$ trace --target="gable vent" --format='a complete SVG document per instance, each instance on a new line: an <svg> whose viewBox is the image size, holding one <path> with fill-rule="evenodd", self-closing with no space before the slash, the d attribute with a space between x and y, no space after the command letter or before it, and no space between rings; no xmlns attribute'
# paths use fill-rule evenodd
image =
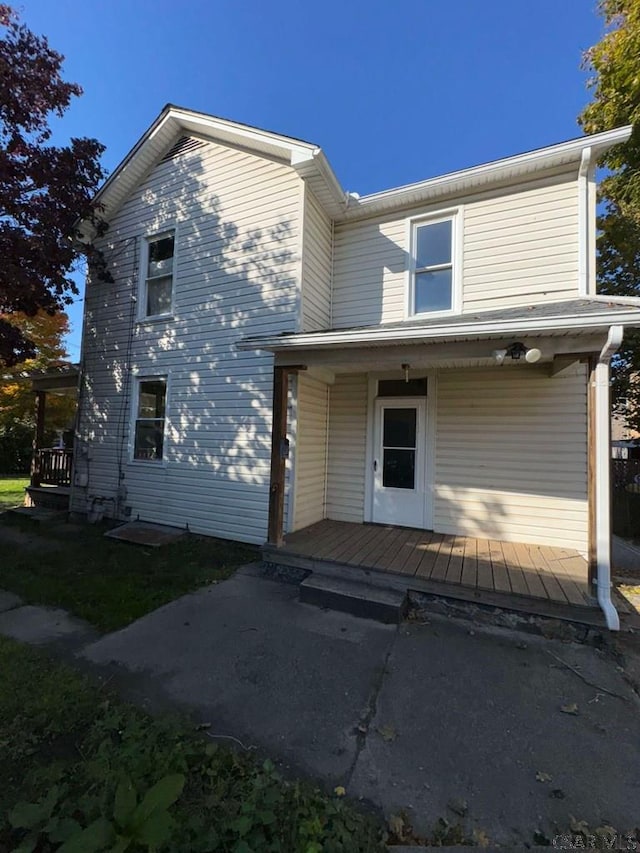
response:
<svg viewBox="0 0 640 853"><path fill-rule="evenodd" d="M162 159L161 162L170 161L180 154L192 151L207 145L206 141L192 137L184 136L178 140Z"/></svg>

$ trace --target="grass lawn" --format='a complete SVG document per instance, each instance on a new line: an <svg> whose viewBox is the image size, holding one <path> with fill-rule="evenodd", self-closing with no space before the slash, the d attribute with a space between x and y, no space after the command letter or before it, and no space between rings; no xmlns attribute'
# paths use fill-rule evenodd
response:
<svg viewBox="0 0 640 853"><path fill-rule="evenodd" d="M3 551L0 587L18 594L30 603L63 607L104 631L115 630L183 594L202 586L228 577L239 566L258 558L257 548L248 545L192 535L157 549L140 547L104 538L105 529L87 524L35 524L30 520L1 517L0 522L0 547Z"/></svg>
<svg viewBox="0 0 640 853"><path fill-rule="evenodd" d="M0 512L9 508L22 505L24 502L24 491L29 482L29 478L20 478L0 477Z"/></svg>
<svg viewBox="0 0 640 853"><path fill-rule="evenodd" d="M171 851L175 853L206 853L210 851L241 853L383 853L383 828L375 819L358 811L338 790L330 797L309 784L282 780L270 762L258 761L251 752L237 753L219 742L197 734L185 720L154 719L108 695L104 690L63 665L50 661L43 653L0 637L0 760L2 768L0 791L0 851L59 851L63 853L98 853L102 851Z"/></svg>

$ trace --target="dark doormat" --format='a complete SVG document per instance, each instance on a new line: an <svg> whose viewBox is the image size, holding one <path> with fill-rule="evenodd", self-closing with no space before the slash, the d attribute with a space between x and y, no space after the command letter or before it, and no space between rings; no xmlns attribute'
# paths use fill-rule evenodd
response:
<svg viewBox="0 0 640 853"><path fill-rule="evenodd" d="M139 521L133 521L106 532L104 536L126 542L155 548L176 541L185 535L186 531L182 529Z"/></svg>

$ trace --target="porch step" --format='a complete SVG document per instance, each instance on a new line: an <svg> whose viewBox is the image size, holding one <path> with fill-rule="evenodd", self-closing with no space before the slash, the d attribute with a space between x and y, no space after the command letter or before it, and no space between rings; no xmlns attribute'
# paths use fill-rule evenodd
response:
<svg viewBox="0 0 640 853"><path fill-rule="evenodd" d="M36 523L47 523L61 520L65 518L67 514L66 510L47 509L40 506L23 506L12 508L6 511L6 515L16 516L28 519Z"/></svg>
<svg viewBox="0 0 640 853"><path fill-rule="evenodd" d="M68 511L70 500L70 488L63 486L26 486L26 506L63 512Z"/></svg>
<svg viewBox="0 0 640 853"><path fill-rule="evenodd" d="M321 575L312 574L300 584L300 601L306 603L351 614L363 618L367 618L389 624L396 624L402 621L408 609L408 599L406 590L398 590Z"/></svg>

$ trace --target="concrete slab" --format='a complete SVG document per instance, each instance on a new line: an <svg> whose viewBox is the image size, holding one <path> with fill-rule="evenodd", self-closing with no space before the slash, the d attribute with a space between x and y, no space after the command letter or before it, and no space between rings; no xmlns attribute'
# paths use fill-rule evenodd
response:
<svg viewBox="0 0 640 853"><path fill-rule="evenodd" d="M94 640L99 634L88 624L72 617L63 609L27 605L0 613L0 634L34 645L58 644L68 646L81 646Z"/></svg>
<svg viewBox="0 0 640 853"><path fill-rule="evenodd" d="M429 624L389 626L298 602L298 586L270 581L243 570L229 580L173 602L124 629L87 646L82 662L136 682L138 699L153 701L157 695L193 711L200 720L210 723L210 735L234 738L332 786L343 784L349 795L370 800L389 816L407 809L417 830L428 834L440 817L463 824L468 834L481 829L492 844L533 844L536 830L553 840L554 824L567 831L571 814L595 827L607 823L623 832L636 825L640 786L640 704L611 658L594 648L433 616Z"/></svg>
<svg viewBox="0 0 640 853"><path fill-rule="evenodd" d="M22 605L22 599L17 595L13 593L2 590L0 590L0 613L6 612Z"/></svg>
<svg viewBox="0 0 640 853"><path fill-rule="evenodd" d="M59 520L66 516L66 510L55 509L33 506L21 506L7 510L11 515L26 518L36 523L47 523Z"/></svg>
<svg viewBox="0 0 640 853"><path fill-rule="evenodd" d="M356 616L373 619L387 624L398 624L404 616L408 607L407 592L369 585L363 582L357 582L319 575L314 573L300 584L300 600L305 603L349 613Z"/></svg>
<svg viewBox="0 0 640 853"><path fill-rule="evenodd" d="M640 723L638 700L612 662L592 647L558 642L503 632L476 630L443 619L424 626L403 626L393 647L369 731L349 788L350 793L382 804L388 816L406 808L418 829L426 832L441 815L451 823L462 822L469 832L482 829L493 843L533 843L533 831L542 830L552 840L554 823L567 830L571 814L595 827L606 823L624 831L635 825L640 789ZM563 665L560 660L572 665L591 685ZM464 802L464 817L451 807ZM571 710L575 702L577 714L562 712L562 706ZM612 697L597 687L617 693L623 698Z"/></svg>
<svg viewBox="0 0 640 853"><path fill-rule="evenodd" d="M246 745L254 745L301 771L322 777L331 785L344 782L358 753L357 724L366 715L396 628L299 603L297 587L240 573L224 582L184 597L86 648L82 654L91 662L107 665L114 661L158 684L173 702L194 708L200 718L211 723L210 734L236 737Z"/></svg>
<svg viewBox="0 0 640 853"><path fill-rule="evenodd" d="M156 548L177 540L184 536L186 531L183 529L146 522L134 521L120 526L106 532L105 537L148 547Z"/></svg>

